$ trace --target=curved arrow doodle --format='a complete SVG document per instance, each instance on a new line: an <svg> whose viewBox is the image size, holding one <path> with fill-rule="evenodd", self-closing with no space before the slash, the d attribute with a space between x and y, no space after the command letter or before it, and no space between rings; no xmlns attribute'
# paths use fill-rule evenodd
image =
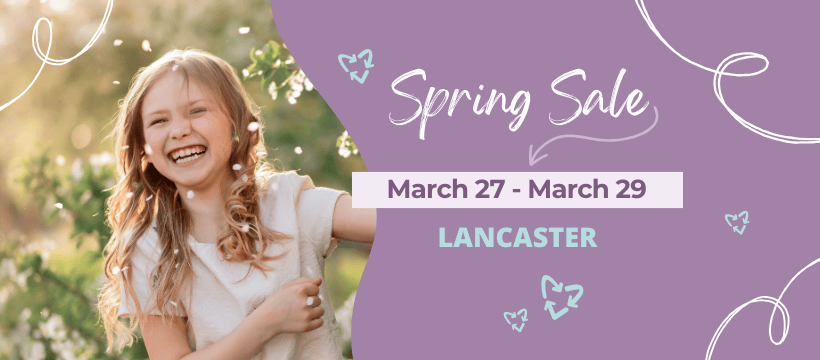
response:
<svg viewBox="0 0 820 360"><path fill-rule="evenodd" d="M374 66L372 63L373 54L371 50L367 49L358 54L358 58L362 58L365 54L368 54L368 58L364 60L364 64L366 69Z"/></svg>
<svg viewBox="0 0 820 360"><path fill-rule="evenodd" d="M369 72L369 70L365 70L365 71L362 77L359 77L357 74L358 71L354 71L350 73L351 79L351 80L355 80L362 84L364 83L367 76Z"/></svg>
<svg viewBox="0 0 820 360"><path fill-rule="evenodd" d="M553 286L552 290L555 292L561 292L563 287L563 283L558 283L548 275L544 275L542 278L541 284L542 290L542 297L547 300L546 286L546 282L548 281L553 284Z"/></svg>
<svg viewBox="0 0 820 360"><path fill-rule="evenodd" d="M748 219L749 215L747 211L743 211L737 216L742 217L743 217L743 222L744 224L748 224L749 223ZM745 213L745 218L744 216Z"/></svg>
<svg viewBox="0 0 820 360"><path fill-rule="evenodd" d="M737 220L737 215L727 214L725 215L725 219L727 223L729 226L733 226L729 218L732 218L732 220Z"/></svg>
<svg viewBox="0 0 820 360"><path fill-rule="evenodd" d="M571 307L576 308L578 307L577 302L581 297L583 293L583 287L580 285L575 284L573 285L569 285L564 288L568 292L577 290L578 292L576 297L571 296L570 294L567 306Z"/></svg>
<svg viewBox="0 0 820 360"><path fill-rule="evenodd" d="M608 139L598 138L580 135L570 134L560 135L552 138L546 141L533 152L533 145L531 144L529 148L529 165L532 166L544 158L548 156L548 154L544 154L540 156L537 155L545 146L554 141L564 138L576 138L585 140L589 140L601 142L617 142L630 140L641 136L652 130L658 122L658 111L656 107L653 107L656 115L655 119L651 126L642 132L638 134L622 138L614 139Z"/></svg>
<svg viewBox="0 0 820 360"><path fill-rule="evenodd" d="M340 64L346 72L350 72L349 71L342 59L348 59L348 63L354 63L356 62L356 58L355 54L350 56L343 54L338 55L338 60Z"/></svg>
<svg viewBox="0 0 820 360"><path fill-rule="evenodd" d="M521 317L522 321L526 321L528 320L526 316L527 316L527 310L525 309L520 309L517 314L522 316ZM521 315L521 313L522 312L525 314Z"/></svg>
<svg viewBox="0 0 820 360"><path fill-rule="evenodd" d="M566 307L565 307L557 313L555 312L553 306L557 304L551 301L547 301L545 305L545 310L548 310L553 320L556 320L569 311L570 310Z"/></svg>

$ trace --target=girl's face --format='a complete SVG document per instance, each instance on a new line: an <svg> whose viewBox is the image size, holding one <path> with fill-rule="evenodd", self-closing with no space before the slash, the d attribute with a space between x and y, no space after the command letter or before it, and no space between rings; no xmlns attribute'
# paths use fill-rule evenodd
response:
<svg viewBox="0 0 820 360"><path fill-rule="evenodd" d="M177 185L187 189L200 188L223 184L227 177L231 176L228 165L232 143L232 134L230 121L211 92L192 79L186 83L182 75L174 72L168 72L156 81L146 92L142 104L142 122L146 143L151 149L151 155L146 150L147 160L153 164L159 172Z"/></svg>

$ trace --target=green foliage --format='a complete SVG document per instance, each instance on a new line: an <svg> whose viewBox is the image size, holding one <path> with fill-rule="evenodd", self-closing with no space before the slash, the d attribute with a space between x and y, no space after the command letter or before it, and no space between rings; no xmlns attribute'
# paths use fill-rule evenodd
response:
<svg viewBox="0 0 820 360"><path fill-rule="evenodd" d="M98 359L147 358L144 344L140 341L122 354L111 356L105 354L105 335L95 306L97 289L105 279L101 277L102 249L111 234L105 223L105 199L110 195L106 188L113 186L114 169L111 155L92 156L92 160L84 164L77 160L70 171L51 160L47 150L27 160L23 173L17 180L34 199L35 204L42 209L48 209L43 214L47 225L52 225L62 219L68 219L73 223L71 237L76 244L76 249L89 249L67 260L51 254L56 245L50 240L30 241L24 238L1 238L0 260L0 356L7 358L42 359L75 358ZM61 266L49 265L54 261Z"/></svg>

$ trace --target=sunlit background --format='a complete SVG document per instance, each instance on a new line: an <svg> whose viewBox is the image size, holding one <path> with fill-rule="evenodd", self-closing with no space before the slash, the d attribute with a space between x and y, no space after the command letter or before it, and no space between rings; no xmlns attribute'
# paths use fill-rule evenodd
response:
<svg viewBox="0 0 820 360"><path fill-rule="evenodd" d="M100 238L108 234L100 226L104 213L91 213L110 193L95 188L95 182L105 182L112 165L113 141L106 138L113 128L112 119L134 73L176 47L208 50L232 64L239 75L252 64L252 49L260 49L271 40L285 45L275 26L268 1L195 0L191 1L144 0L140 1L116 1L106 29L89 51L64 66L46 66L39 78L25 95L0 113L0 319L0 359L100 358L104 348L103 330L92 310L101 271ZM258 77L244 81L245 88L262 108L269 156L278 170L297 170L312 177L316 185L351 191L351 171L367 171L360 156L346 141L337 142L346 130L308 80L264 86ZM38 18L47 17L54 25L51 59L71 58L90 41L102 20L107 1L45 0L0 0L0 106L20 94L35 77L41 63L31 46L32 30ZM350 308L341 308L357 288L370 248L344 242L327 262L326 277L332 300L344 328L350 317ZM112 358L147 358L142 343ZM40 41L43 51L47 48L49 32L44 22L40 28ZM307 17L302 16L305 30L316 27ZM283 46L280 53L285 63L289 54ZM283 87L274 100L274 87ZM297 63L282 64L297 69Z"/></svg>

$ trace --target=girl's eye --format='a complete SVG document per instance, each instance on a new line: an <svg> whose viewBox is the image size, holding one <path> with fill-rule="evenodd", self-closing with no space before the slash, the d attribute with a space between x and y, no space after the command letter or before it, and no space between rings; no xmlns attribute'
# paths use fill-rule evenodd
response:
<svg viewBox="0 0 820 360"><path fill-rule="evenodd" d="M205 112L208 110L204 108L196 108L198 109L194 109L191 111L191 115L200 113Z"/></svg>
<svg viewBox="0 0 820 360"><path fill-rule="evenodd" d="M163 118L158 119L154 120L153 120L150 125L154 125L162 122L166 122L167 120Z"/></svg>

